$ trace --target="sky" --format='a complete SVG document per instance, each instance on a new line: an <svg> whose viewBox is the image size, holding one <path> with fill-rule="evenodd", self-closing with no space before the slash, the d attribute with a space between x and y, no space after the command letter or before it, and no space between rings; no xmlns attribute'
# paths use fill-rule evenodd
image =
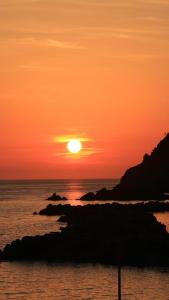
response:
<svg viewBox="0 0 169 300"><path fill-rule="evenodd" d="M119 178L127 168L141 161L145 152L149 153L169 130L169 0L44 0L0 0L0 134L1 138L0 149L0 179L52 178ZM67 141L75 138L81 140L83 148L79 155L74 155L67 152Z"/></svg>

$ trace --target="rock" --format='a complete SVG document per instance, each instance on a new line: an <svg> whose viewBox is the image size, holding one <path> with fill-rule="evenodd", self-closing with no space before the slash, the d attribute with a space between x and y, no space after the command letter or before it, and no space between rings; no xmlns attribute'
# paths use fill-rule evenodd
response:
<svg viewBox="0 0 169 300"><path fill-rule="evenodd" d="M91 200L95 200L95 194L92 192L90 192L82 196L79 200L85 200L86 201Z"/></svg>
<svg viewBox="0 0 169 300"><path fill-rule="evenodd" d="M60 197L62 196L55 194L57 193L53 193L48 199L47 197L47 200L58 201L69 200L65 197Z"/></svg>
<svg viewBox="0 0 169 300"><path fill-rule="evenodd" d="M133 204L127 203L129 204L124 204L116 203L108 204L108 203L100 205L98 204L92 204L83 206L77 205L79 206L64 205L60 204L58 205L54 205L50 204L45 208L41 210L40 209L39 215L54 216L60 216L62 217L58 220L64 220L65 216L72 214L77 213L81 214L82 211L88 211L88 209L93 210L93 212L98 209L102 209L104 211L103 212L109 209L112 211L116 211L117 209L123 211L128 210L132 212L132 211L143 212L149 212L153 213L160 212L169 212L169 202L150 201L149 202L145 202L145 203L141 202ZM66 219L67 221L67 216Z"/></svg>
<svg viewBox="0 0 169 300"><path fill-rule="evenodd" d="M44 215L53 216L66 214L64 213L68 211L71 210L71 206L69 204L65 205L60 205L62 204L56 205L49 204L46 208L42 209L39 213L40 215Z"/></svg>
<svg viewBox="0 0 169 300"><path fill-rule="evenodd" d="M164 225L158 222L152 214L142 211L140 204L131 209L132 204L127 205L113 204L115 205L107 204L103 205L91 205L75 207L62 206L62 213L65 208L65 218L61 221L65 221L69 224L61 232L46 234L42 236L28 237L24 237L23 239L14 241L5 247L1 256L3 260L47 260L63 262L70 261L78 262L101 263L129 265L138 265L142 266L149 265L162 265L169 266L169 235L166 230ZM61 213L61 205L59 209Z"/></svg>
<svg viewBox="0 0 169 300"><path fill-rule="evenodd" d="M90 199L89 199L90 193L81 197L80 200L160 200L168 199L169 195L165 195L169 192L169 134L167 134L165 138L160 142L150 155L145 154L142 162L136 166L133 167L127 170L125 174L121 178L120 182L114 189L110 190L103 189L91 195Z"/></svg>

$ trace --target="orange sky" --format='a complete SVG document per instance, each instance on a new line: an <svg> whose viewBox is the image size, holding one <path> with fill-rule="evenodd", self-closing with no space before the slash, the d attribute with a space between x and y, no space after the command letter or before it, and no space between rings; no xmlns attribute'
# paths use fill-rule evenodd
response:
<svg viewBox="0 0 169 300"><path fill-rule="evenodd" d="M0 119L1 123L0 130L1 141L0 146L0 178L80 178L103 177L120 177L126 168L140 161L144 153L150 151L169 129L169 21L169 0L163 0L68 0L0 0ZM82 155L76 159L66 155L66 144L56 142L57 137L70 135L87 139L84 143L83 152L88 151L88 155Z"/></svg>

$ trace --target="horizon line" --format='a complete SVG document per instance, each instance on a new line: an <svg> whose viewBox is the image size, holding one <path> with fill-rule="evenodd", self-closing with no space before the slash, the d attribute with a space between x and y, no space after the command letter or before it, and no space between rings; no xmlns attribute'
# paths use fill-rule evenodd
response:
<svg viewBox="0 0 169 300"><path fill-rule="evenodd" d="M23 179L19 178L9 178L11 179L5 178L0 178L0 181L29 181L33 180L38 181L56 180L119 180L120 176L119 178L107 177L100 177L94 178L94 177L92 178L21 178Z"/></svg>

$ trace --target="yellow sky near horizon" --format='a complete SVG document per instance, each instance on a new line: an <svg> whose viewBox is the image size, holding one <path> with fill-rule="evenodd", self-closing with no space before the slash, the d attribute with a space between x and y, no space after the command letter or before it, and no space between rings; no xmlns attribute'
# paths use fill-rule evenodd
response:
<svg viewBox="0 0 169 300"><path fill-rule="evenodd" d="M150 151L169 129L169 98L169 0L157 0L122 0L90 0L0 0L0 109L1 124L0 129L1 140L0 151L0 178L50 178L119 177L127 167L141 160L144 152ZM57 154L65 151L66 146L51 142L52 138L69 134L90 139L83 145L88 149L92 149L92 154L75 161L68 160Z"/></svg>

